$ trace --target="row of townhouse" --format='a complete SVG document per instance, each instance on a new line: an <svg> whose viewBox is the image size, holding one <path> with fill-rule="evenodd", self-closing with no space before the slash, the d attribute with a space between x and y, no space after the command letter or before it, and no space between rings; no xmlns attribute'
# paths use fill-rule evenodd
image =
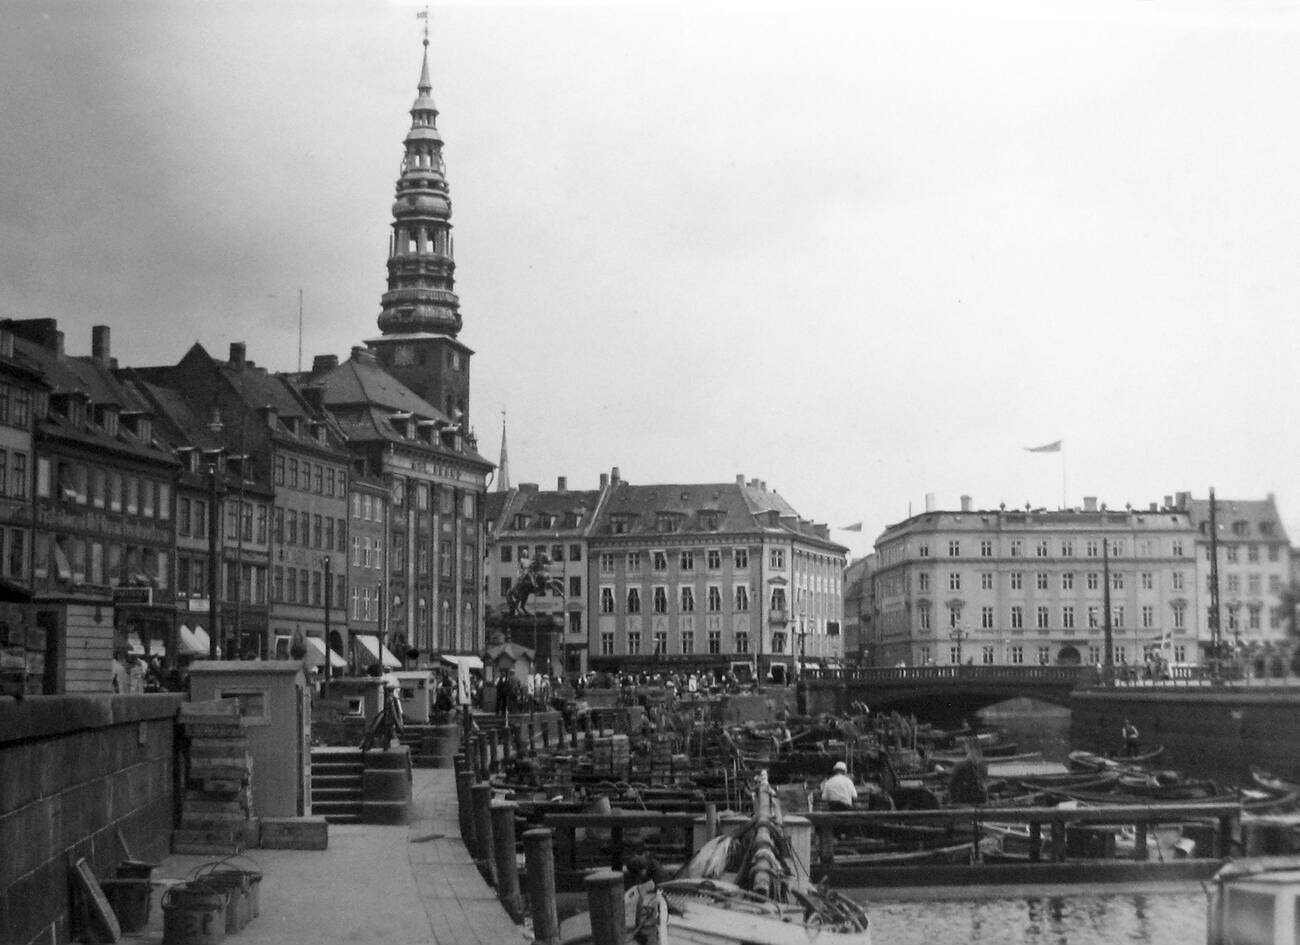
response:
<svg viewBox="0 0 1300 945"><path fill-rule="evenodd" d="M304 375L274 374L248 360L241 342L220 362L196 344L176 365L122 368L110 354L108 328L94 328L90 356L68 356L55 321L43 319L0 323L0 558L4 610L0 644L24 661L30 692L95 692L112 687L111 657L123 648L174 662L188 657L287 658L297 640L322 664L328 647L336 671L400 655L420 661L478 652L483 642L478 587L483 544L483 496L490 464L477 455L464 429L383 372L373 351L358 347L347 362L324 356Z"/></svg>
<svg viewBox="0 0 1300 945"><path fill-rule="evenodd" d="M489 610L501 613L508 593L522 572L544 555L555 583L547 598L529 606L552 617L549 630L558 636L551 672L573 674L592 670L758 674L779 679L790 679L802 666L841 660L842 578L846 549L830 540L827 528L802 517L776 492L757 479L720 483L634 485L622 479L617 468L601 476L598 490L569 490L563 477L552 492L530 484L489 495L489 546L484 588Z"/></svg>
<svg viewBox="0 0 1300 945"><path fill-rule="evenodd" d="M1108 510L1089 497L1079 509L974 510L967 496L956 511L930 509L887 528L876 541L874 555L862 564L853 604L861 636L857 657L874 665L979 663L992 664L1103 663L1107 600L1116 663L1140 663L1153 654L1174 663L1197 663L1212 653L1216 643L1226 650L1255 651L1283 644L1290 629L1286 603L1291 582L1291 550L1272 495L1261 501L1216 501L1213 527L1209 502L1182 492L1141 509ZM1214 607L1212 549L1217 555L1218 607Z"/></svg>

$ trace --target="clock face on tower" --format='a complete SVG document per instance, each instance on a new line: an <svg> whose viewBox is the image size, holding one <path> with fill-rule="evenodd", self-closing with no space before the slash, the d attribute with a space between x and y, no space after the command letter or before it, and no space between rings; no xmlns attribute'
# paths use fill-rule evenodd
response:
<svg viewBox="0 0 1300 945"><path fill-rule="evenodd" d="M397 366L412 366L416 361L414 349L409 345L398 345L394 352L394 364Z"/></svg>

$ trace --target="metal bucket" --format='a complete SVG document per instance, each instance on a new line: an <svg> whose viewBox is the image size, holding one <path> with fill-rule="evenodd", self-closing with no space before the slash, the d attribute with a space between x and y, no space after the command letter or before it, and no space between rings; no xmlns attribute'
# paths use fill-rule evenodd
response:
<svg viewBox="0 0 1300 945"><path fill-rule="evenodd" d="M101 879L100 885L113 909L123 933L135 933L141 931L147 926L151 907L152 885L148 879L129 878Z"/></svg>
<svg viewBox="0 0 1300 945"><path fill-rule="evenodd" d="M234 870L217 870L205 874L197 881L223 892L226 896L225 931L229 933L239 933L251 920L253 914L249 879L243 872Z"/></svg>
<svg viewBox="0 0 1300 945"><path fill-rule="evenodd" d="M163 914L163 945L219 945L226 935L227 894L207 883L195 882L172 886L164 892L161 903Z"/></svg>

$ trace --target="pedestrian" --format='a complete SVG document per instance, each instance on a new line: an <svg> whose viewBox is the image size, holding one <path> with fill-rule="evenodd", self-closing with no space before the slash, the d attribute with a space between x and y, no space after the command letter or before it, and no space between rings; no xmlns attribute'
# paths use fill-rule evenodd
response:
<svg viewBox="0 0 1300 945"><path fill-rule="evenodd" d="M1122 735L1125 748L1125 756L1132 757L1138 755L1139 743L1139 732L1137 728L1130 720L1126 718L1122 728Z"/></svg>
<svg viewBox="0 0 1300 945"><path fill-rule="evenodd" d="M832 774L823 784L821 792L821 797L828 810L835 811L852 811L858 794L855 784L848 774L847 764L841 760L834 764Z"/></svg>
<svg viewBox="0 0 1300 945"><path fill-rule="evenodd" d="M657 871L653 862L643 855L632 855L625 865L624 883L626 891L625 900L632 905L633 925L629 932L631 941L641 945L662 945L663 941L661 934L666 917L664 901L658 891L655 875Z"/></svg>

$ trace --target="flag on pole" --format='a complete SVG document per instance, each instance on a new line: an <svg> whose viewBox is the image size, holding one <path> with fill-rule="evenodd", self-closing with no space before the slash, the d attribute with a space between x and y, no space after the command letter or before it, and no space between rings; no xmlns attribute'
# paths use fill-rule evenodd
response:
<svg viewBox="0 0 1300 945"><path fill-rule="evenodd" d="M861 532L863 528L863 522L859 521L850 525L840 527L840 531Z"/></svg>
<svg viewBox="0 0 1300 945"><path fill-rule="evenodd" d="M417 19L428 19L429 13L427 8L421 11L417 11L416 14Z"/></svg>
<svg viewBox="0 0 1300 945"><path fill-rule="evenodd" d="M1056 453L1061 451L1062 444L1063 440L1058 440L1041 446L1033 447L1026 447L1025 450L1032 453Z"/></svg>

